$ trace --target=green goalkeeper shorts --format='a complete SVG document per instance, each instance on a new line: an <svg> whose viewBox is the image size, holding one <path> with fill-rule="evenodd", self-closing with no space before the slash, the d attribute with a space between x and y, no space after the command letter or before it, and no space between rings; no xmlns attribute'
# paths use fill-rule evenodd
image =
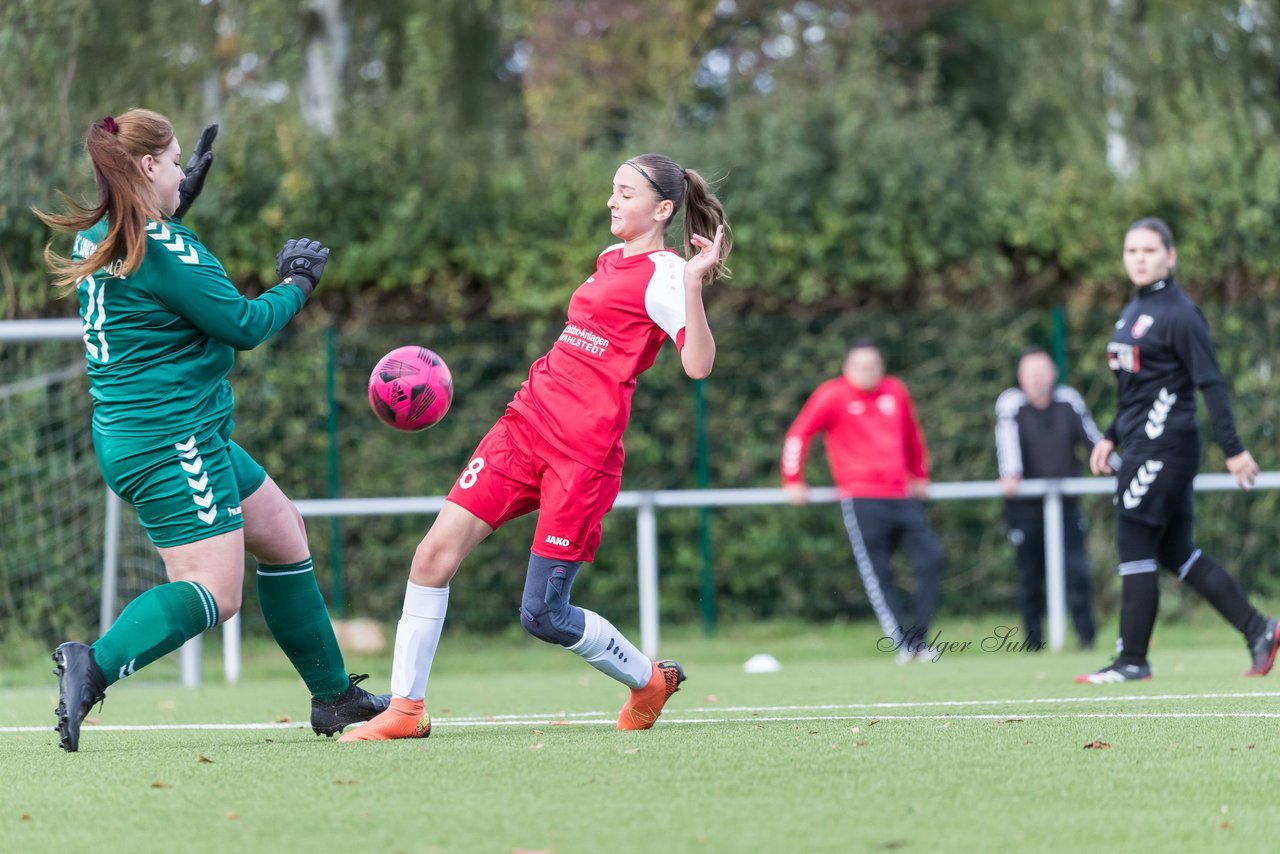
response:
<svg viewBox="0 0 1280 854"><path fill-rule="evenodd" d="M259 488L267 477L264 468L230 438L233 424L230 418L191 431L169 436L107 436L94 429L94 445L99 467L108 486L136 509L138 518L154 545L161 547L183 545L242 528L241 501Z"/></svg>

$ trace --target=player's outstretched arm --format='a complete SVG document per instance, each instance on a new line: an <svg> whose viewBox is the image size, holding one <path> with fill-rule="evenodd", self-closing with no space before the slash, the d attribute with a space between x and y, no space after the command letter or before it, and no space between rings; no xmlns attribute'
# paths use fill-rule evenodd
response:
<svg viewBox="0 0 1280 854"><path fill-rule="evenodd" d="M709 375L714 364L715 354L715 342L708 323L702 296L702 290L707 276L719 260L724 234L724 226L718 226L713 240L697 234L690 236L690 241L699 251L685 263L684 280L686 300L685 340L681 355L682 365L687 375L694 379L702 379Z"/></svg>

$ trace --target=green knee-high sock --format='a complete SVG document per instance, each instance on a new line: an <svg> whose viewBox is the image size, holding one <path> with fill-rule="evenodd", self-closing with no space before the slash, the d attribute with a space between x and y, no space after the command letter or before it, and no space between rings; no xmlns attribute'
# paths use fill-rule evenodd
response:
<svg viewBox="0 0 1280 854"><path fill-rule="evenodd" d="M217 624L219 615L218 607L213 597L203 585L189 581L178 581L159 586L145 592L130 602L109 629L92 647L94 659L111 685L181 646L188 640Z"/></svg>
<svg viewBox="0 0 1280 854"><path fill-rule="evenodd" d="M259 564L257 571L257 590L263 616L274 638L305 682L313 696L322 699L333 699L345 692L350 684L341 650L336 640L323 597L317 585L312 561L309 557L298 563L279 565Z"/></svg>

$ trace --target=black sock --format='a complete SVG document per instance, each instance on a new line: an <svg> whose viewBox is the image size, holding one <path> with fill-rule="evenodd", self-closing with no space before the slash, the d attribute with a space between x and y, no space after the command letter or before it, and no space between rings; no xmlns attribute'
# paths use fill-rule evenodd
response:
<svg viewBox="0 0 1280 854"><path fill-rule="evenodd" d="M1206 555L1202 554L1184 575L1183 581L1202 596L1232 625L1248 639L1252 639L1265 629L1266 620L1248 601L1235 579L1220 565Z"/></svg>
<svg viewBox="0 0 1280 854"><path fill-rule="evenodd" d="M1158 609L1159 592L1157 572L1150 571L1130 574L1122 576L1122 599L1120 619L1120 632L1122 647L1117 660L1121 663L1146 664L1149 643Z"/></svg>

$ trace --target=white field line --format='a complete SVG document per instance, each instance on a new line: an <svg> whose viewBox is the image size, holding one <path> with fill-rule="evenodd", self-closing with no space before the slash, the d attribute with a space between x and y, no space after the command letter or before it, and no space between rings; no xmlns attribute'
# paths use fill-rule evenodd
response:
<svg viewBox="0 0 1280 854"><path fill-rule="evenodd" d="M878 721L1016 720L1211 718L1280 718L1280 712L1100 712L1022 713L1016 710L1031 705L1066 705L1082 703L1115 702L1123 703L1280 697L1280 692L1238 692L1232 693L1096 696L1060 698L1033 698L990 700L957 700L797 706L733 707L706 707L683 710L680 714L708 714L714 717L663 717L663 723L670 725L826 721L858 721L872 718ZM613 725L616 717L604 712L555 713L476 716L433 716L433 724L446 727L535 727L577 725ZM128 725L87 724L86 728L94 731L255 730L306 729L310 724L304 721L289 722ZM997 713L941 714L879 714L884 709L957 707L985 707L1001 706L1008 710ZM0 727L0 733L53 732L53 725ZM872 714L762 714L781 712L851 712L862 709Z"/></svg>
<svg viewBox="0 0 1280 854"><path fill-rule="evenodd" d="M723 714L733 712L756 714L767 712L839 711L921 708L1046 705L1066 705L1082 703L1164 701L1183 700L1260 698L1279 698L1280 692L1240 692L1230 693L1139 695L1097 695L1073 697L978 700L905 701L859 704L822 704L816 705L699 707L677 710L682 714ZM614 717L608 712L578 712L568 713L561 711L542 714L523 714L447 717L433 715L433 720L442 723L478 722L495 723L533 718L568 720L580 718Z"/></svg>

